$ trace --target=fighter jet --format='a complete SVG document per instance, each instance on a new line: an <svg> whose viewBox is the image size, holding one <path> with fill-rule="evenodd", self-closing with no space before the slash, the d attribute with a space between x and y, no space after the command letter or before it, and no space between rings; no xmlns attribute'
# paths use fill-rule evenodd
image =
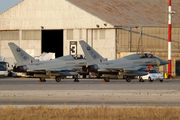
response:
<svg viewBox="0 0 180 120"><path fill-rule="evenodd" d="M109 83L109 79L112 78L125 78L127 82L131 82L131 78L133 78L136 76L141 76L149 74L147 72L149 68L148 66L158 66L168 64L169 62L165 60L161 59L150 53L142 53L132 54L118 59L106 61L102 56L98 53L84 41L83 40L79 41L79 42L86 57L87 65L86 64L88 71L100 76L104 77L104 81ZM143 80L140 80L140 82L143 82Z"/></svg>
<svg viewBox="0 0 180 120"><path fill-rule="evenodd" d="M17 63L16 67L13 68L14 72L24 72L28 75L30 75L34 77L40 78L39 82L44 82L46 81L45 78L49 78L51 76L55 76L55 80L58 82L60 82L62 77L70 76L74 76L75 78L74 82L78 82L79 81L77 77L78 73L82 71L82 66L84 66L87 64L84 56L82 55L69 55L61 57L59 57L55 59L47 61L40 61L36 60L31 56L15 44L11 42L12 43L8 43L9 46L17 62Z"/></svg>

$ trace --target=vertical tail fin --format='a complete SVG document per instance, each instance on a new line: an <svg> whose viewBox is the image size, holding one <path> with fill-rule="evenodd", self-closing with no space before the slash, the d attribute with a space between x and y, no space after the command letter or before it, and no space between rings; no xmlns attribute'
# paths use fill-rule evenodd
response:
<svg viewBox="0 0 180 120"><path fill-rule="evenodd" d="M37 62L39 60L36 60L31 56L19 47L15 44L11 42L9 43L8 44L16 60L17 64L17 66L30 64L31 63Z"/></svg>
<svg viewBox="0 0 180 120"><path fill-rule="evenodd" d="M86 57L86 58L88 65L99 64L97 63L103 62L108 60L106 59L105 59L91 47L84 41L82 40L80 41L79 42Z"/></svg>

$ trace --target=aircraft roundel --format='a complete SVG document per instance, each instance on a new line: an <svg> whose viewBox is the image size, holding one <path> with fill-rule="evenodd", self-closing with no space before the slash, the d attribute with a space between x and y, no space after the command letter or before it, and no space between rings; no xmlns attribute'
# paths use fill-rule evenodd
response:
<svg viewBox="0 0 180 120"><path fill-rule="evenodd" d="M93 58L96 59L96 55L94 55Z"/></svg>
<svg viewBox="0 0 180 120"><path fill-rule="evenodd" d="M17 48L16 51L19 52L21 51L20 48Z"/></svg>
<svg viewBox="0 0 180 120"><path fill-rule="evenodd" d="M87 45L87 50L91 50L92 49L88 46Z"/></svg>

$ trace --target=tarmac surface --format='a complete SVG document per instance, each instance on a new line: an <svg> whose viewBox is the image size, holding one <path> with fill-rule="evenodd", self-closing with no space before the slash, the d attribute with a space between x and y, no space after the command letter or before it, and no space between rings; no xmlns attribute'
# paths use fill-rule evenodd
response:
<svg viewBox="0 0 180 120"><path fill-rule="evenodd" d="M80 79L79 78L80 82L73 82L73 79L64 79L63 78L61 82L57 82L53 79L49 79L45 82L38 82L39 78L17 78L5 77L0 79L0 107L13 106L20 107L35 106L44 105L42 106L59 107L66 106L70 107L74 107L81 106L79 107L99 106L103 105L112 107L133 106L165 106L180 107L180 79L166 79L162 82L158 81L150 82L146 81L144 82L140 82L136 79L134 79L130 82L127 82L123 79L113 79L108 82L103 82L102 83L103 79Z"/></svg>

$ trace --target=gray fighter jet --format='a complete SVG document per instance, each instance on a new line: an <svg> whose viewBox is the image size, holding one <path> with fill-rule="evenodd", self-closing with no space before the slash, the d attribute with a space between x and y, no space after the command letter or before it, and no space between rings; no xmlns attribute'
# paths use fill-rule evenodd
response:
<svg viewBox="0 0 180 120"><path fill-rule="evenodd" d="M147 75L148 67L148 66L152 65L153 66L158 66L168 64L169 62L165 60L161 59L150 53L139 53L126 56L118 59L107 61L98 53L84 41L83 40L79 41L79 42L86 57L87 64L88 68L87 66L88 71L98 76L100 76L104 77L104 81L107 82L109 82L109 78L125 78L127 82L131 82L131 78L133 78L136 76L140 76ZM144 81L140 79L140 83Z"/></svg>
<svg viewBox="0 0 180 120"><path fill-rule="evenodd" d="M56 81L59 82L60 82L62 77L70 76L74 76L75 78L75 80L73 81L77 82L79 81L77 77L78 73L78 72L82 72L82 66L85 66L87 63L85 57L82 55L69 55L61 57L59 57L55 59L47 61L40 61L36 60L31 56L15 44L11 42L12 43L8 43L9 46L17 62L17 63L16 67L13 68L14 72L26 72L26 74L35 77L40 78L39 82L44 82L46 81L45 78L49 78L50 76L54 76Z"/></svg>

